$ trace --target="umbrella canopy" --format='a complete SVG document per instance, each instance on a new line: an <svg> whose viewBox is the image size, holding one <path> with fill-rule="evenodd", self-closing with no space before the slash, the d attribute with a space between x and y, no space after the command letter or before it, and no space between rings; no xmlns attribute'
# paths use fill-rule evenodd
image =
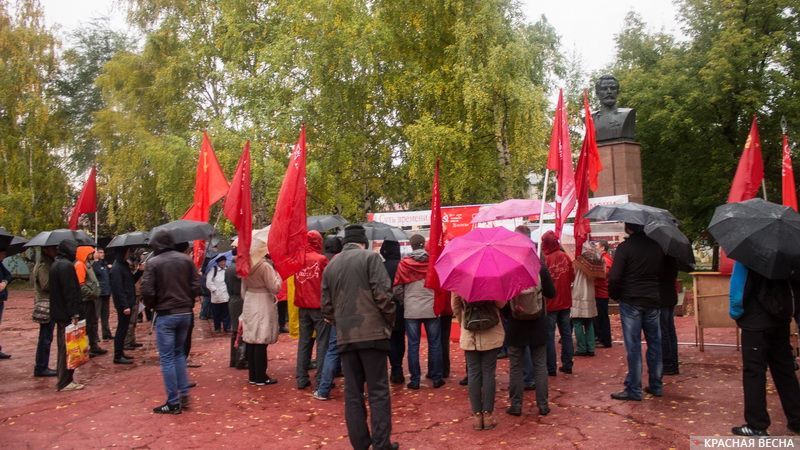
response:
<svg viewBox="0 0 800 450"><path fill-rule="evenodd" d="M8 247L11 243L14 237L15 236L11 234L4 228L0 227L0 249L2 249Z"/></svg>
<svg viewBox="0 0 800 450"><path fill-rule="evenodd" d="M524 199L512 199L487 207L481 208L472 220L471 223L487 222L497 220L510 219L535 215L539 215L542 211L542 204L540 200ZM546 203L544 204L544 213L556 212L553 207Z"/></svg>
<svg viewBox="0 0 800 450"><path fill-rule="evenodd" d="M334 228L343 227L349 223L348 221L339 215L317 215L307 217L307 229L319 231L321 233Z"/></svg>
<svg viewBox="0 0 800 450"><path fill-rule="evenodd" d="M527 237L519 233L515 233L501 227L479 228L452 240L445 248L434 266L440 280L443 289L454 291L469 302L485 300L510 300L522 291L539 283L540 260L536 253L533 242Z"/></svg>
<svg viewBox="0 0 800 450"><path fill-rule="evenodd" d="M250 251L251 267L255 266L257 262L265 257L269 251L267 246L270 227L268 226L264 228L252 231L252 235Z"/></svg>
<svg viewBox="0 0 800 450"><path fill-rule="evenodd" d="M769 279L800 279L800 214L787 207L756 198L738 203L730 203L717 207L708 228L709 232L719 243L730 258L740 262Z"/></svg>
<svg viewBox="0 0 800 450"><path fill-rule="evenodd" d="M632 202L616 205L599 205L592 208L584 217L595 220L608 221L615 221L642 225L646 225L651 222L666 222L678 225L677 219L667 210L640 204Z"/></svg>
<svg viewBox="0 0 800 450"><path fill-rule="evenodd" d="M407 233L400 228L379 222L370 221L359 224L364 227L367 239L371 241L376 240L387 240L396 241L407 240L409 237Z"/></svg>
<svg viewBox="0 0 800 450"><path fill-rule="evenodd" d="M189 242L196 240L205 240L210 239L215 229L209 224L204 222L180 219L153 228L150 233L150 237L159 231L167 231L172 237L175 243Z"/></svg>
<svg viewBox="0 0 800 450"><path fill-rule="evenodd" d="M6 254L6 258L20 253L26 250L25 249L24 245L29 241L26 239L18 236L14 236L11 241L9 245L5 248Z"/></svg>
<svg viewBox="0 0 800 450"><path fill-rule="evenodd" d="M665 254L674 257L677 261L680 269L686 271L690 271L694 270L695 262L694 254L691 243L687 237L673 224L664 222L651 222L644 226L644 231L646 235L657 242L661 247Z"/></svg>
<svg viewBox="0 0 800 450"><path fill-rule="evenodd" d="M94 239L84 232L79 230L58 229L51 231L45 231L38 234L25 244L24 247L36 247L55 246L68 239L74 240L80 245L87 245L94 246L95 242Z"/></svg>
<svg viewBox="0 0 800 450"><path fill-rule="evenodd" d="M147 246L149 239L149 232L134 231L116 236L107 244L107 248L121 247L136 246Z"/></svg>

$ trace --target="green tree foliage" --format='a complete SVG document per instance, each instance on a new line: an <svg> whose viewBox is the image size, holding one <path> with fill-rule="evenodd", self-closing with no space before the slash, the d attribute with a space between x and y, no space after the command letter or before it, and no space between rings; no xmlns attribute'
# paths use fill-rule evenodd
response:
<svg viewBox="0 0 800 450"><path fill-rule="evenodd" d="M679 9L686 39L679 41L663 33L648 33L642 20L634 14L628 16L624 29L617 36L617 59L613 69L623 85L619 104L637 108L637 136L642 146L645 203L669 209L679 217L693 237L708 238L704 231L716 206L724 203L754 114L758 116L765 162L769 199L780 201L780 119L782 115L797 128L800 123L800 106L796 100L800 91L800 11L796 1L786 0L753 1L749 0L682 0Z"/></svg>
<svg viewBox="0 0 800 450"><path fill-rule="evenodd" d="M58 43L44 24L41 9L37 0L25 0L17 3L16 12L12 12L8 3L0 0L0 166L0 215L6 228L14 233L32 232L64 225L64 209L69 199L66 178L54 151L63 140L65 133L56 115L53 89L57 74L56 50Z"/></svg>

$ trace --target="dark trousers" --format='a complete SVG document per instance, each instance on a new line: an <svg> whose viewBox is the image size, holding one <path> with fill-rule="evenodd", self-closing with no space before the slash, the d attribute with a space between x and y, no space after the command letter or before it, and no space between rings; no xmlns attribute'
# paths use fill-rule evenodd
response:
<svg viewBox="0 0 800 450"><path fill-rule="evenodd" d="M500 348L483 351L465 351L466 357L468 381L468 391L471 408L473 413L484 412L493 412L494 408L496 389L496 372L497 358Z"/></svg>
<svg viewBox="0 0 800 450"><path fill-rule="evenodd" d="M125 336L124 345L129 347L136 344L136 327L139 317L139 302L138 297L135 305L131 308L131 312L130 319L127 332Z"/></svg>
<svg viewBox="0 0 800 450"><path fill-rule="evenodd" d="M391 404L387 372L387 352L375 349L367 349L341 352L341 361L344 374L345 390L345 417L350 442L355 450L365 450L371 447L376 450L385 450L391 447L390 439L391 431ZM367 426L367 412L364 400L365 384L370 406L370 427Z"/></svg>
<svg viewBox="0 0 800 450"><path fill-rule="evenodd" d="M317 309L299 308L299 334L296 367L296 377L298 386L305 384L309 381L308 373L311 354L314 343L313 334L316 330L316 337L315 339L317 347L316 356L316 365L315 386L319 385L324 367L324 361L330 336L330 325L323 320L321 310Z"/></svg>
<svg viewBox="0 0 800 450"><path fill-rule="evenodd" d="M744 393L744 412L745 420L750 427L766 431L771 422L767 411L766 390L766 372L769 368L790 428L800 430L800 386L794 371L790 344L789 323L785 325L762 331L742 330L743 387Z"/></svg>
<svg viewBox="0 0 800 450"><path fill-rule="evenodd" d="M230 367L236 367L240 363L239 350L235 347L238 331L238 326L239 320L243 307L243 300L241 296L235 295L231 295L228 304L227 302L231 325L233 332L231 337L230 356ZM245 345L243 342L239 345Z"/></svg>
<svg viewBox="0 0 800 450"><path fill-rule="evenodd" d="M570 309L547 312L549 322L547 348L547 364L549 373L556 373L557 363L555 333L557 327L561 340L561 357L562 367L566 369L571 369L573 365L573 357L574 351L572 333L572 326L570 318Z"/></svg>
<svg viewBox="0 0 800 450"><path fill-rule="evenodd" d="M58 352L57 363L57 380L56 389L59 391L68 385L73 382L74 369L67 369L67 361L66 342L65 331L67 324L57 323L57 348Z"/></svg>
<svg viewBox="0 0 800 450"><path fill-rule="evenodd" d="M105 339L108 337L112 336L109 322L110 310L110 295L101 295L95 302L95 308L96 312L99 317L100 325L102 333L102 337Z"/></svg>
<svg viewBox="0 0 800 450"><path fill-rule="evenodd" d="M91 301L81 301L80 305L82 318L86 320L86 331L90 346L90 349L94 349L98 347L99 340L98 327L98 318L95 307L95 303L92 299Z"/></svg>
<svg viewBox="0 0 800 450"><path fill-rule="evenodd" d="M661 308L660 317L660 322L663 368L664 371L675 372L679 371L678 342L674 320L674 306Z"/></svg>
<svg viewBox="0 0 800 450"><path fill-rule="evenodd" d="M185 355L188 361L190 357L191 344L192 338L192 334L195 322L194 314L192 310L189 329L187 337L184 345Z"/></svg>
<svg viewBox="0 0 800 450"><path fill-rule="evenodd" d="M227 302L225 303L212 303L211 306L213 316L214 326L214 331L220 331L222 328L225 331L230 331L231 328L229 311Z"/></svg>
<svg viewBox="0 0 800 450"><path fill-rule="evenodd" d="M396 303L396 315L395 324L392 330L390 340L390 349L389 358L391 369L391 376L400 378L404 376L403 365L403 361L406 349L405 322L403 305Z"/></svg>
<svg viewBox="0 0 800 450"><path fill-rule="evenodd" d="M246 347L249 375L249 381L255 383L265 383L268 377L267 372L268 363L267 354L267 344L255 344L247 343Z"/></svg>
<svg viewBox="0 0 800 450"><path fill-rule="evenodd" d="M114 359L119 358L123 356L124 352L125 339L128 331L131 318L131 315L125 315L121 309L117 309L117 315L118 321L114 341Z"/></svg>
<svg viewBox="0 0 800 450"><path fill-rule="evenodd" d="M594 327L596 335L601 345L608 347L612 345L612 340L609 313L609 298L596 298L597 315L594 319Z"/></svg>
<svg viewBox="0 0 800 450"><path fill-rule="evenodd" d="M49 361L51 346L53 338L53 334L55 326L55 322L51 321L46 323L40 323L38 340L36 349L34 374L40 374L49 369Z"/></svg>
<svg viewBox="0 0 800 450"><path fill-rule="evenodd" d="M535 381L537 406L543 408L548 406L548 378L546 360L546 345L540 345L535 347L528 346L522 347L509 346L508 350L510 371L509 369L509 394L510 402L513 407L522 408L524 388L523 373L524 369L525 355L528 351L533 364L533 376Z"/></svg>
<svg viewBox="0 0 800 450"><path fill-rule="evenodd" d="M288 321L288 301L284 300L277 303L278 309L278 318L280 327L284 327Z"/></svg>
<svg viewBox="0 0 800 450"><path fill-rule="evenodd" d="M450 374L450 338L453 316L439 316L441 332L440 334L441 338L442 360L442 374L443 378L448 378ZM429 359L428 366L428 373L431 373L431 365Z"/></svg>

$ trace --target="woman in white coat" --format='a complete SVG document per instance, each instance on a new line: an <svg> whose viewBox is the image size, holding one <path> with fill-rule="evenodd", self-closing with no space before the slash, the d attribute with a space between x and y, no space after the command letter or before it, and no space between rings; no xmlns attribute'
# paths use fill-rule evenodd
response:
<svg viewBox="0 0 800 450"><path fill-rule="evenodd" d="M214 267L208 270L205 281L207 289L211 292L211 306L213 314L214 326L214 330L219 332L223 326L225 333L230 332L231 328L228 307L229 295L225 281L224 276L227 263L225 256L219 256L213 263Z"/></svg>
<svg viewBox="0 0 800 450"><path fill-rule="evenodd" d="M246 349L249 373L249 383L257 385L275 384L278 380L270 378L267 374L267 345L277 342L279 334L277 303L276 295L279 291L281 286L281 278L266 255L267 250L266 239L268 228L261 230L254 231L251 246L251 265L248 276L242 280L242 291L244 302L243 309L240 319L242 330L242 341L246 343Z"/></svg>

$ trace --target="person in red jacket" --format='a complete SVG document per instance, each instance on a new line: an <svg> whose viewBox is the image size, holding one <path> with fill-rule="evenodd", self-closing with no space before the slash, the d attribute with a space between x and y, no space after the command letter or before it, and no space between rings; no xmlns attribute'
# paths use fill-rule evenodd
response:
<svg viewBox="0 0 800 450"><path fill-rule="evenodd" d="M555 297L547 300L547 311L549 322L547 348L547 367L549 376L555 376L557 363L555 340L555 331L558 326L561 343L561 366L559 370L566 374L572 374L573 358L574 353L570 312L572 301L571 285L575 278L574 268L571 260L564 251L555 235L551 230L542 235L542 249L545 256L545 263L551 275L556 291Z"/></svg>
<svg viewBox="0 0 800 450"><path fill-rule="evenodd" d="M607 277L614 260L609 252L609 245L607 241L603 240L598 242L597 246L605 267L606 278L596 278L594 282L595 284L595 293L596 305L598 314L595 318L595 328L597 339L602 347L609 348L612 346L612 339L610 325L610 319L608 313L609 298Z"/></svg>
<svg viewBox="0 0 800 450"><path fill-rule="evenodd" d="M330 325L323 320L320 303L322 274L329 261L321 252L323 240L321 234L315 230L310 230L307 236L305 259L305 265L295 276L295 304L299 309L299 336L296 369L297 389L304 389L311 385L308 374L310 357L313 344L312 335L316 330L316 379L315 386L319 385L323 370L323 366L329 340Z"/></svg>

